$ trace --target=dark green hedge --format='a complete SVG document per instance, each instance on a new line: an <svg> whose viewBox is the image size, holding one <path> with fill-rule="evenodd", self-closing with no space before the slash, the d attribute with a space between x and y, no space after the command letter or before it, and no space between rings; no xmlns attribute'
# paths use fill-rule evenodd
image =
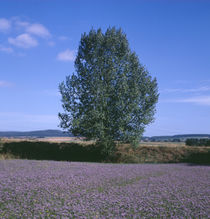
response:
<svg viewBox="0 0 210 219"><path fill-rule="evenodd" d="M142 163L146 162L155 163L162 163L183 162L199 164L210 164L210 148L192 148L180 147L176 148L170 147L142 147L132 153L119 148L113 156L105 157L101 152L101 148L96 145L84 145L76 143L60 143L38 142L32 142L27 141L23 142L11 142L2 144L2 150L0 150L0 153L10 154L22 159L46 160L69 161L94 162L109 162L132 163ZM127 149L132 150L132 147Z"/></svg>
<svg viewBox="0 0 210 219"><path fill-rule="evenodd" d="M99 162L103 160L104 158L101 153L100 147L98 147L94 145L90 145L84 146L80 144L74 143L60 143L38 142L31 142L26 141L22 142L16 142L6 143L3 145L2 152L5 153L9 153L17 156L24 159L28 159L49 160L55 160L78 161L86 161Z"/></svg>
<svg viewBox="0 0 210 219"><path fill-rule="evenodd" d="M190 138L192 139L187 139L185 143L187 144L185 145L192 146L210 146L210 139L202 139Z"/></svg>

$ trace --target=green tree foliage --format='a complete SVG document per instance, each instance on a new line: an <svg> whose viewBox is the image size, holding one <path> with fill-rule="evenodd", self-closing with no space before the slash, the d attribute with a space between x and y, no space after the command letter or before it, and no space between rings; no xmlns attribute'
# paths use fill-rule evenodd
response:
<svg viewBox="0 0 210 219"><path fill-rule="evenodd" d="M88 34L84 33L81 38L75 63L76 73L66 77L66 81L61 83L59 87L62 98L62 105L65 113L59 113L60 125L63 129L67 130L77 136L84 136L88 139L94 139L104 144L104 151L108 153L113 150L114 145L114 141L119 141L132 143L132 145L136 145L143 133L146 126L154 120L155 106L158 100L158 92L156 78L152 79L145 67L140 63L136 54L130 50L126 36L121 29L112 28L108 28L104 34L99 28L96 32L93 28Z"/></svg>

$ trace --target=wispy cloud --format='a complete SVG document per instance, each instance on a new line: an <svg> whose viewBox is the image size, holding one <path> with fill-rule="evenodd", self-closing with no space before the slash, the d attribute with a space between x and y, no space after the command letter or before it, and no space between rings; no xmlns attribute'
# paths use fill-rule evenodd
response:
<svg viewBox="0 0 210 219"><path fill-rule="evenodd" d="M11 27L11 23L8 19L2 18L0 18L0 32L7 32Z"/></svg>
<svg viewBox="0 0 210 219"><path fill-rule="evenodd" d="M69 39L69 37L65 36L59 36L58 39L62 41L70 40Z"/></svg>
<svg viewBox="0 0 210 219"><path fill-rule="evenodd" d="M19 35L15 38L8 38L8 42L13 45L19 47L23 48L27 48L36 47L38 44L37 40L30 35L26 33Z"/></svg>
<svg viewBox="0 0 210 219"><path fill-rule="evenodd" d="M14 22L15 27L21 28L25 28L29 26L31 24L29 22L20 20L18 17L16 17L12 19Z"/></svg>
<svg viewBox="0 0 210 219"><path fill-rule="evenodd" d="M27 32L34 35L44 38L49 38L51 35L49 31L44 25L37 23L33 24L31 24L26 27L26 32Z"/></svg>
<svg viewBox="0 0 210 219"><path fill-rule="evenodd" d="M210 96L197 96L199 97L194 97L182 99L177 100L177 102L188 103L192 103L202 105L206 105L210 106Z"/></svg>
<svg viewBox="0 0 210 219"><path fill-rule="evenodd" d="M188 93L201 92L210 91L210 87L208 86L202 86L204 87L194 88L188 89L184 88L170 89L165 89L160 92L163 93L163 92L166 93Z"/></svg>
<svg viewBox="0 0 210 219"><path fill-rule="evenodd" d="M188 80L175 80L174 82L177 84L191 84L192 81Z"/></svg>
<svg viewBox="0 0 210 219"><path fill-rule="evenodd" d="M11 87L13 84L11 82L0 80L0 87Z"/></svg>
<svg viewBox="0 0 210 219"><path fill-rule="evenodd" d="M57 58L57 60L62 61L66 61L67 62L71 61L70 62L75 60L75 52L68 49L62 52L58 53Z"/></svg>
<svg viewBox="0 0 210 219"><path fill-rule="evenodd" d="M176 99L170 99L162 100L162 102L175 103L189 103L201 105L210 106L210 96L197 96L195 97L184 98Z"/></svg>
<svg viewBox="0 0 210 219"><path fill-rule="evenodd" d="M48 96L60 97L60 91L59 93L58 89L45 89L47 90L43 90L43 94L44 94Z"/></svg>
<svg viewBox="0 0 210 219"><path fill-rule="evenodd" d="M0 51L6 53L8 53L9 54L14 52L12 48L11 47L7 47L0 45Z"/></svg>
<svg viewBox="0 0 210 219"><path fill-rule="evenodd" d="M55 42L54 41L50 41L49 40L48 45L52 47L55 46Z"/></svg>

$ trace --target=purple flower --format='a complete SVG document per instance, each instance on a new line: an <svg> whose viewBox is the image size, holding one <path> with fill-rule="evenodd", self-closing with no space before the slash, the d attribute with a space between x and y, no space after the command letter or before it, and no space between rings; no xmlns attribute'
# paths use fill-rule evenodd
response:
<svg viewBox="0 0 210 219"><path fill-rule="evenodd" d="M0 218L88 218L194 218L208 218L209 214L210 198L209 184L210 180L210 166L190 166L186 164L110 164L67 162L43 161L15 160L0 160Z"/></svg>

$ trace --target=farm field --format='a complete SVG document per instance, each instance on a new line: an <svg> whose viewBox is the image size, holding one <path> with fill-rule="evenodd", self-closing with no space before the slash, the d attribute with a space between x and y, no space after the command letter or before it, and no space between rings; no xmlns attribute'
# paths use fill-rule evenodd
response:
<svg viewBox="0 0 210 219"><path fill-rule="evenodd" d="M5 137L0 140L3 142L18 142L25 141L38 142L36 141L45 142L58 142L56 143L65 142L84 142L81 138L73 137L52 137L36 138L17 138L19 137L9 138Z"/></svg>
<svg viewBox="0 0 210 219"><path fill-rule="evenodd" d="M185 145L186 147L185 142L141 142L140 141L139 146L152 146L156 147L154 146L161 147L185 147Z"/></svg>
<svg viewBox="0 0 210 219"><path fill-rule="evenodd" d="M96 163L74 162L41 161L27 160L0 160L0 218L207 218L210 214L209 210L210 200L210 166L205 166L182 164L102 164Z"/></svg>
<svg viewBox="0 0 210 219"><path fill-rule="evenodd" d="M63 142L69 143L74 142L84 144L91 144L95 142L93 141L84 141L84 138L72 137L54 137L36 138L17 138L19 137L9 138L5 137L0 139L3 142L19 142L23 141L40 142L44 142L61 143L65 143ZM141 142L140 141L139 146L156 146L177 147L183 147L185 146L185 142Z"/></svg>

